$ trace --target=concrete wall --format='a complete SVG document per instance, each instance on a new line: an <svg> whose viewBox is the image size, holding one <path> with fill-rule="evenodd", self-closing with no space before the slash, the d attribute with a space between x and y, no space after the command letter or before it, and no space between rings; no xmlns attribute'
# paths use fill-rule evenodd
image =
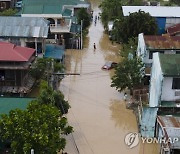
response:
<svg viewBox="0 0 180 154"><path fill-rule="evenodd" d="M149 52L146 48L144 37L144 34L142 33L141 32L138 36L138 40L137 55L139 57L141 57L142 61L146 64L151 64L152 63L152 59L149 59Z"/></svg>
<svg viewBox="0 0 180 154"><path fill-rule="evenodd" d="M172 77L165 77L163 81L162 90L161 100L164 101L174 101L180 99L180 96L175 96L175 91L180 91L180 88L179 90L177 89L172 89L172 85L173 79Z"/></svg>
<svg viewBox="0 0 180 154"><path fill-rule="evenodd" d="M161 95L161 91L162 83L163 79L162 72L159 59L159 53L154 53L153 56L153 61L151 73L150 87L149 98L149 106L152 107L158 106L159 104L160 99Z"/></svg>
<svg viewBox="0 0 180 154"><path fill-rule="evenodd" d="M146 54L147 54L146 49L146 47L144 39L144 34L142 33L141 32L138 36L138 41L137 54L138 57L141 57L142 61L145 62L143 60Z"/></svg>

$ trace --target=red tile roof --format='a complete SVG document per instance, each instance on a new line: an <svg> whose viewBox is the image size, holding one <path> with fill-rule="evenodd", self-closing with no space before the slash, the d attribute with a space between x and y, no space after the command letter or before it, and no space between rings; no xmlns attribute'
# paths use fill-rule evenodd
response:
<svg viewBox="0 0 180 154"><path fill-rule="evenodd" d="M5 42L0 42L0 61L10 61L21 62L25 62L29 61L29 60L35 52L35 49L25 47L17 46L11 43Z"/></svg>
<svg viewBox="0 0 180 154"><path fill-rule="evenodd" d="M180 33L180 23L178 24L177 24L168 28L167 29L167 33L169 33L171 35L177 35L175 34Z"/></svg>

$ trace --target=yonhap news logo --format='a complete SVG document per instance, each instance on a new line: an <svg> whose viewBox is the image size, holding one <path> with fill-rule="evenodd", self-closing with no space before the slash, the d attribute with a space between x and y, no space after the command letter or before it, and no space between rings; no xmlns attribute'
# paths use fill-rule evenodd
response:
<svg viewBox="0 0 180 154"><path fill-rule="evenodd" d="M132 133L134 132L127 134L125 137L125 143L130 149L138 145L139 143L139 134L137 133Z"/></svg>
<svg viewBox="0 0 180 154"><path fill-rule="evenodd" d="M160 143L168 144L168 143L172 144L179 141L179 138L177 137L171 137L165 138L161 137L163 138L157 137L158 138L150 137L140 137L140 135L139 134L135 132L130 132L132 133L129 133L125 136L124 141L127 146L131 149L137 146L138 145L140 141L144 144L145 143L150 144L154 143L158 143L162 144Z"/></svg>

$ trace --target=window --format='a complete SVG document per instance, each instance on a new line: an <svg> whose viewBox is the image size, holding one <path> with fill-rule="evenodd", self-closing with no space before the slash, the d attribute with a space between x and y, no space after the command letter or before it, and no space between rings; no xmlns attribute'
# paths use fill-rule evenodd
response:
<svg viewBox="0 0 180 154"><path fill-rule="evenodd" d="M172 89L180 89L180 78L173 78Z"/></svg>

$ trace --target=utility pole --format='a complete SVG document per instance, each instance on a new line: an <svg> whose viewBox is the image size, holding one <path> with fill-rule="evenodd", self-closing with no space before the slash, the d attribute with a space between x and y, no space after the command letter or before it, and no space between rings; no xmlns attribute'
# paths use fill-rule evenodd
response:
<svg viewBox="0 0 180 154"><path fill-rule="evenodd" d="M83 44L82 31L83 21L81 19L81 49L83 48Z"/></svg>

